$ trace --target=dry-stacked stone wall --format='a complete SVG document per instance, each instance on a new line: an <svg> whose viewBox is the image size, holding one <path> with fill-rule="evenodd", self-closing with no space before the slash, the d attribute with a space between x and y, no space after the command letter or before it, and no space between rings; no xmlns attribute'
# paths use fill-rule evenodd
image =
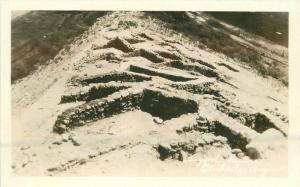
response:
<svg viewBox="0 0 300 187"><path fill-rule="evenodd" d="M59 133L63 133L77 126L81 126L87 123L108 117L125 111L129 111L134 109L138 107L141 101L142 97L142 91L134 90L122 90L104 99L99 99L93 100L89 102L74 108L69 109L64 112L60 115L58 117L55 123L53 131Z"/></svg>
<svg viewBox="0 0 300 187"><path fill-rule="evenodd" d="M207 77L214 77L218 79L222 79L221 78L217 72L209 68L202 66L195 65L191 65L185 64L178 60L174 60L176 61L171 61L169 64L170 66L175 68L180 69L196 72L201 74Z"/></svg>
<svg viewBox="0 0 300 187"><path fill-rule="evenodd" d="M209 83L199 84L171 84L171 87L181 90L184 90L194 94L206 94L213 95L217 97L220 97L221 95L218 90L212 88L212 83L208 82Z"/></svg>
<svg viewBox="0 0 300 187"><path fill-rule="evenodd" d="M66 103L80 101L89 101L102 98L114 93L120 90L126 89L130 87L131 86L114 85L110 85L105 84L101 85L98 85L92 86L86 91L79 91L76 93L72 93L64 94L61 98L61 102L59 103Z"/></svg>
<svg viewBox="0 0 300 187"><path fill-rule="evenodd" d="M146 89L142 90L136 89L121 90L115 93L104 99L96 99L84 104L74 108L69 109L59 115L54 126L54 131L58 133L62 133L77 126L81 126L87 123L108 117L124 112L140 108L142 110L149 113L154 116L157 116L165 120L173 118L178 117L183 114L197 112L198 110L198 105L195 101L188 99L183 98L164 92L157 90Z"/></svg>
<svg viewBox="0 0 300 187"><path fill-rule="evenodd" d="M195 80L196 78L184 76L173 74L171 74L161 71L151 68L147 67L143 67L134 65L130 65L129 70L132 72L145 74L151 76L156 76L164 78L169 80L178 82L185 81Z"/></svg>
<svg viewBox="0 0 300 187"><path fill-rule="evenodd" d="M113 72L111 73L104 74L98 75L89 76L82 78L81 77L78 81L82 84L85 85L93 83L106 83L114 81L117 82L135 82L150 81L151 79L151 77L149 76L136 74L132 73L122 72Z"/></svg>

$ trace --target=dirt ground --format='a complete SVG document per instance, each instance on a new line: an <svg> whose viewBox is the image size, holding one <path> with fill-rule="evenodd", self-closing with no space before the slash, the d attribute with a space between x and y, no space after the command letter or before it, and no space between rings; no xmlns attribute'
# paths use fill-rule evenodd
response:
<svg viewBox="0 0 300 187"><path fill-rule="evenodd" d="M63 50L46 66L40 67L39 70L12 85L12 100L13 174L20 176L185 176L287 176L288 89L279 81L273 78L261 76L240 62L208 49L201 48L184 36L167 29L157 20L145 17L139 12L116 12L101 18L86 32L71 45L69 51ZM260 47L248 42L256 37L249 34L235 37L236 41L253 48L257 52L264 52L286 65L287 59L280 57L277 52L287 52L286 48L271 43L260 38ZM198 19L205 23L205 18L198 15Z"/></svg>

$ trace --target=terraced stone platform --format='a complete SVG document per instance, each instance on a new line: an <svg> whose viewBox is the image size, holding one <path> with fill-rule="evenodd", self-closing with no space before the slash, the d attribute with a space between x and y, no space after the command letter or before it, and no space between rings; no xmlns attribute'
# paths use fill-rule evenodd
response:
<svg viewBox="0 0 300 187"><path fill-rule="evenodd" d="M240 71L224 63L214 64L186 57L182 54L166 50L149 50L145 48L139 48L134 45L152 40L141 33L131 38L113 38L104 45L92 48L101 54L101 49L108 49L113 48L119 50L123 53L120 57L127 68L103 74L99 74L80 77L75 77L70 80L70 88L61 98L61 104L81 101L85 103L68 109L58 116L53 129L57 133L66 133L93 122L131 111L140 110L153 116L156 122L164 124L185 115L190 114L198 116L191 124L183 125L175 131L177 134L171 144L161 143L153 145L160 155L161 161L170 158L182 161L197 152L197 147L210 146L222 149L226 147L231 150L240 149L241 153L253 159L260 158L259 150L247 150L247 145L260 134L270 129L277 129L286 137L286 132L277 127L265 114L245 112L238 107L234 108L231 101L227 96L234 95L232 90L224 90L220 88L225 84L230 85L230 80L219 72L218 67L224 67L235 73ZM222 117L209 119L205 115L201 115L202 110L207 111L211 110ZM211 137L216 140L196 142L195 136L202 137ZM133 62L129 59L136 57L144 58L148 64ZM207 107L208 101L212 101L211 106ZM118 55L111 52L110 56ZM110 59L104 58L108 62ZM202 106L203 101L206 105Z"/></svg>

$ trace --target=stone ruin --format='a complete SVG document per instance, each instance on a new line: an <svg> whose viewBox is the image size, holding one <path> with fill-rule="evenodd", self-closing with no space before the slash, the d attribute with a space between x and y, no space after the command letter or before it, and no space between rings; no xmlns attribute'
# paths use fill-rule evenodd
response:
<svg viewBox="0 0 300 187"><path fill-rule="evenodd" d="M59 115L54 126L54 132L63 133L68 130L76 127L84 125L87 123L115 115L124 112L137 109L150 113L153 116L157 116L164 120L170 119L188 113L194 113L198 111L198 106L196 102L192 100L182 98L160 91L148 89L141 90L131 89L126 90L122 90L104 99L96 99L91 101L87 103L74 108L69 109Z"/></svg>
<svg viewBox="0 0 300 187"><path fill-rule="evenodd" d="M180 118L185 115L192 114L197 116L193 123L186 125L176 130L177 135L182 139L169 142L162 142L157 145L153 145L159 154L161 160L170 159L175 159L181 161L194 154L197 149L207 146L213 146L219 148L226 147L239 157L248 156L252 159L256 159L261 158L261 152L251 144L256 137L272 129L277 130L285 136L287 136L279 127L264 114L258 112L253 114L241 111L231 106L230 99L227 98L218 86L218 84L228 83L225 77L220 74L217 67L211 64L198 59L189 58L183 55L172 52L158 50L154 51L147 49L137 49L131 45L147 40L154 41L149 36L144 35L124 39L117 37L111 40L106 44L102 46L93 47L93 50L98 50L112 48L119 50L123 52L122 58L127 58L139 56L146 59L154 64L152 67L138 64L129 64L127 69L120 71L115 71L108 73L89 76L75 77L70 80L68 84L69 89L61 98L61 104L80 101L84 103L66 110L58 116L53 128L54 132L61 134L71 131L74 129L92 122L130 111L139 110L151 114L159 125L164 121ZM202 96L201 99L210 98L215 102L215 112L219 112L224 116L219 119L208 119L204 116L200 115L202 100L197 96ZM239 72L238 70L224 63L217 64L224 67L233 72ZM196 82L201 76L208 78L209 81ZM171 67L188 73L183 74L170 70ZM165 67L163 70L158 67ZM108 61L111 59L103 59Z"/></svg>

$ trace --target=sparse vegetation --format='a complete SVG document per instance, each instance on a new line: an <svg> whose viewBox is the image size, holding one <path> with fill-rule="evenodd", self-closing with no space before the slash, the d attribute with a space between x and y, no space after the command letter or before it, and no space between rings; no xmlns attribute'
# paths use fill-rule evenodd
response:
<svg viewBox="0 0 300 187"><path fill-rule="evenodd" d="M285 85L288 80L284 80L282 70L278 71L271 68L266 67L264 60L260 54L254 51L249 49L235 41L228 35L223 32L219 32L213 29L213 27L222 28L222 25L212 19L208 20L207 23L208 25L198 23L193 19L187 16L186 12L146 12L146 15L154 17L166 23L167 27L176 31L177 32L182 33L193 41L200 41L200 48L204 47L203 44L207 47L217 52L222 53L232 58L246 63L250 67L256 70L260 74L264 76L271 76L277 79L280 79Z"/></svg>
<svg viewBox="0 0 300 187"><path fill-rule="evenodd" d="M49 60L47 64L40 62L32 65L38 66L38 70L20 81L16 81L11 87L11 100L12 136L14 140L27 139L23 141L13 141L12 148L11 172L15 176L50 176L54 177L65 176L129 176L168 176L197 177L218 175L223 176L228 175L239 176L254 175L249 167L255 168L255 174L269 176L287 174L285 169L274 173L274 167L286 169L288 130L288 88L283 86L276 80L264 78L253 72L253 68L241 64L249 64L265 74L280 76L280 64L286 65L286 59L271 55L270 50L279 48L251 34L254 40L271 49L266 51L247 45L246 36L232 36L222 28L218 28L215 22L207 23L211 16L196 12L196 17L176 12L166 16L171 22L166 24L160 20L146 17L140 12L130 12L118 11L99 19L83 33L78 36L71 36L71 44L60 32L69 29L65 28L55 33L65 41L57 55ZM40 59L52 51L57 38L53 42L45 46L45 53L40 53L40 48L31 47L38 52L35 58L31 50L19 54L19 60L28 53L33 59ZM207 162L204 172L199 170L199 162L212 159L213 163ZM239 163L240 170L229 172L232 167L232 161ZM139 26L125 29L128 24L125 20L131 21ZM140 169L140 163L152 166L144 170ZM35 45L40 45L38 38ZM280 50L288 51L283 46ZM225 167L216 168L217 164Z"/></svg>
<svg viewBox="0 0 300 187"><path fill-rule="evenodd" d="M206 12L209 14L219 19L246 30L249 32L262 36L272 41L285 46L288 46L288 12L267 12L269 13L261 12ZM279 35L275 32L280 32L281 34Z"/></svg>
<svg viewBox="0 0 300 187"><path fill-rule="evenodd" d="M26 76L35 70L39 65L43 64L54 57L63 47L72 42L75 37L81 34L90 26L95 22L97 18L106 14L108 12L80 11L33 11L12 20L12 42L12 57L11 66L12 74L11 79L13 81Z"/></svg>

